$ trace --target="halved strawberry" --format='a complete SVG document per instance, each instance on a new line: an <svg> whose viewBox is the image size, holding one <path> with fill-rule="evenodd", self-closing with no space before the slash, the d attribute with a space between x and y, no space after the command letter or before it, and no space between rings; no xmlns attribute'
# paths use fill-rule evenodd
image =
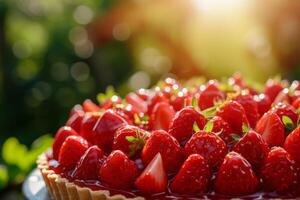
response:
<svg viewBox="0 0 300 200"><path fill-rule="evenodd" d="M89 147L80 159L71 175L74 178L84 180L98 180L98 172L105 158L103 151L98 147L95 145L90 147Z"/></svg>
<svg viewBox="0 0 300 200"><path fill-rule="evenodd" d="M123 152L119 150L116 150L112 152L111 153L104 162L101 167L99 173L100 180L104 183L112 187L119 189L127 189L132 187L135 180L138 175L138 169L134 161L130 160Z"/></svg>
<svg viewBox="0 0 300 200"><path fill-rule="evenodd" d="M177 112L170 125L169 132L169 134L176 138L180 143L181 143L189 139L194 132L193 129L193 124L196 122L199 128L203 129L206 123L206 120L204 116L193 108L194 107L189 106L182 109L178 112Z"/></svg>
<svg viewBox="0 0 300 200"><path fill-rule="evenodd" d="M241 154L248 161L252 164L252 166L258 169L270 150L267 144L263 139L261 135L252 130L250 130L236 143L232 149L234 151Z"/></svg>
<svg viewBox="0 0 300 200"><path fill-rule="evenodd" d="M199 154L205 158L208 162L211 167L216 167L220 164L227 153L227 149L226 144L222 139L212 132L200 131L194 134L193 134L189 141L185 144L185 152L187 156L193 154Z"/></svg>
<svg viewBox="0 0 300 200"><path fill-rule="evenodd" d="M165 168L168 173L172 173L177 171L180 167L184 160L184 157L183 152L177 140L166 132L162 130L157 130L152 133L149 138L146 142L142 151L141 156L142 159L144 164L147 165L153 158L157 153L160 153L163 159L164 165Z"/></svg>
<svg viewBox="0 0 300 200"><path fill-rule="evenodd" d="M290 189L296 185L297 183L297 173L296 169L295 162L290 156L283 148L279 147L273 147L266 158L263 165L261 169L261 172L264 184L266 188L266 189L274 191L286 191Z"/></svg>
<svg viewBox="0 0 300 200"><path fill-rule="evenodd" d="M158 193L165 192L167 188L167 184L168 182L165 170L164 171L163 159L160 153L157 153L151 161L144 170L140 176L136 179L135 184L137 188L141 191L145 193L153 194Z"/></svg>
<svg viewBox="0 0 300 200"><path fill-rule="evenodd" d="M83 110L77 109L79 110L73 110L72 114L70 116L65 125L68 126L72 127L78 134L80 131L81 123L85 113Z"/></svg>
<svg viewBox="0 0 300 200"><path fill-rule="evenodd" d="M216 101L225 99L225 93L220 90L216 81L209 81L206 86L200 87L200 92L198 101L198 105L201 110L204 110L213 106Z"/></svg>
<svg viewBox="0 0 300 200"><path fill-rule="evenodd" d="M62 145L59 154L59 159L58 157L59 164L68 170L73 169L76 165L77 163L88 148L88 143L86 140L79 136L68 136Z"/></svg>
<svg viewBox="0 0 300 200"><path fill-rule="evenodd" d="M288 135L285 141L284 146L285 149L293 158L294 159L300 163L300 155L299 151L300 143L300 126L298 126L293 132Z"/></svg>
<svg viewBox="0 0 300 200"><path fill-rule="evenodd" d="M127 124L127 123L123 118L118 115L112 110L107 110L98 120L95 125L93 129L94 131L94 143L98 145L100 148L106 152L110 151L112 146L114 134L118 128Z"/></svg>
<svg viewBox="0 0 300 200"><path fill-rule="evenodd" d="M249 123L244 109L242 105L235 101L231 100L227 102L226 102L219 107L217 112L216 115L219 116L225 120L230 126L234 132L235 134L242 135L243 131L242 130L243 125L245 125L249 127Z"/></svg>
<svg viewBox="0 0 300 200"><path fill-rule="evenodd" d="M78 136L78 133L71 128L72 127L66 126L62 126L57 132L54 139L52 147L53 153L53 158L57 160L58 160L59 153L62 145L68 136Z"/></svg>
<svg viewBox="0 0 300 200"><path fill-rule="evenodd" d="M213 127L212 132L215 133L219 133L218 136L223 139L226 143L226 144L230 144L233 140L233 137L232 139L231 135L233 132L230 126L225 120L218 116L214 116L210 121L213 123Z"/></svg>
<svg viewBox="0 0 300 200"><path fill-rule="evenodd" d="M257 104L253 98L253 96L249 94L242 92L242 93L234 97L233 99L242 105L245 111L246 115L251 127L255 127L257 122L259 118L258 108Z"/></svg>
<svg viewBox="0 0 300 200"><path fill-rule="evenodd" d="M100 107L94 103L89 99L86 99L83 103L83 110L86 112L98 112L100 111Z"/></svg>
<svg viewBox="0 0 300 200"><path fill-rule="evenodd" d="M266 95L262 93L258 95L256 95L254 96L254 100L256 101L258 108L259 116L261 116L268 111L271 107L272 102L271 102L270 98Z"/></svg>
<svg viewBox="0 0 300 200"><path fill-rule="evenodd" d="M163 102L155 105L155 106L150 117L150 128L153 130L157 130L162 129L166 131L168 131L168 129L171 123L174 116L175 116L175 112L173 108L171 107L169 103Z"/></svg>
<svg viewBox="0 0 300 200"><path fill-rule="evenodd" d="M134 156L135 154L140 152L142 150L145 143L148 138L148 134L143 130L137 127L129 125L125 125L127 126L120 127L116 132L114 136L113 146L112 149L115 150L120 150L126 154L130 157Z"/></svg>
<svg viewBox="0 0 300 200"><path fill-rule="evenodd" d="M96 123L100 117L102 115L98 112L86 112L84 116L82 122L81 121L80 135L84 138L89 142L93 144L93 129Z"/></svg>
<svg viewBox="0 0 300 200"><path fill-rule="evenodd" d="M235 152L229 152L226 156L217 174L215 183L215 187L217 191L223 194L232 195L236 196L237 195L245 195L250 194L256 191L259 181L252 168L250 163L244 158L239 154Z"/></svg>
<svg viewBox="0 0 300 200"><path fill-rule="evenodd" d="M256 126L255 131L262 135L263 138L269 146L269 147L278 146L282 146L284 142L285 138L285 135L284 126L277 114L276 114L273 112L268 112L264 114L258 122Z"/></svg>
<svg viewBox="0 0 300 200"><path fill-rule="evenodd" d="M201 155L197 154L193 154L188 157L175 177L170 187L172 191L173 192L181 194L196 194L205 191L210 180L211 176L211 174L209 166L207 162Z"/></svg>

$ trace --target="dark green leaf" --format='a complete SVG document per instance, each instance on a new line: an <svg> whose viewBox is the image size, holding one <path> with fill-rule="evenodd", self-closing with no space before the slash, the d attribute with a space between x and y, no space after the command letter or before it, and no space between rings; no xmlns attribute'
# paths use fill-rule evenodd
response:
<svg viewBox="0 0 300 200"><path fill-rule="evenodd" d="M232 134L229 135L236 141L238 141L242 138L237 134L232 133Z"/></svg>
<svg viewBox="0 0 300 200"><path fill-rule="evenodd" d="M292 118L290 118L287 116L282 116L282 121L287 131L292 131L295 127L295 125L291 119Z"/></svg>

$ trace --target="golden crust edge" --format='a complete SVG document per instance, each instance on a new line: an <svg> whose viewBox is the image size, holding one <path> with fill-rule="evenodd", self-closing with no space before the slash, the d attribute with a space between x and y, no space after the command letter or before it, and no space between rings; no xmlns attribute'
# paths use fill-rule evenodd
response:
<svg viewBox="0 0 300 200"><path fill-rule="evenodd" d="M143 200L146 198L140 196L133 198L128 198L123 195L119 194L110 196L110 191L106 190L92 190L87 187L81 187L71 182L57 174L53 170L49 170L49 166L45 154L41 154L38 158L36 162L37 163L37 167L40 171L45 183L47 189L50 195L53 199L60 200Z"/></svg>

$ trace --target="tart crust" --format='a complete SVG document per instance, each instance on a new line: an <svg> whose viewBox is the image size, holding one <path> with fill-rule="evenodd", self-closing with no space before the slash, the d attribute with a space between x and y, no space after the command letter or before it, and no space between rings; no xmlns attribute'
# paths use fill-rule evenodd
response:
<svg viewBox="0 0 300 200"><path fill-rule="evenodd" d="M87 187L81 187L73 183L68 181L66 178L62 178L59 174L57 174L52 170L49 169L48 161L47 160L45 154L41 154L37 160L37 167L40 171L43 178L48 191L51 197L57 200L145 200L145 198L143 197L128 198L123 195L110 195L110 191L106 190L92 190Z"/></svg>

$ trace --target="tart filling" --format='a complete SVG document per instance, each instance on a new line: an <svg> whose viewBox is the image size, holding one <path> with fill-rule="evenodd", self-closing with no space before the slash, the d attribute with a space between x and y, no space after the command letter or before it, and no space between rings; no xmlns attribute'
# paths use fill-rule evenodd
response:
<svg viewBox="0 0 300 200"><path fill-rule="evenodd" d="M246 84L239 75L235 75L227 81L220 82L212 80L206 82L190 81L184 85L170 78L160 82L154 89L143 89L130 93L123 99L117 95L102 97L99 106L88 99L81 105L74 106L65 125L57 131L53 144L52 150L40 156L37 162L50 194L56 199L160 199L227 198L237 197L248 198L294 198L300 196L300 155L298 149L300 142L299 110L300 112L300 84L296 81L290 85L277 80L269 80L261 91Z"/></svg>

